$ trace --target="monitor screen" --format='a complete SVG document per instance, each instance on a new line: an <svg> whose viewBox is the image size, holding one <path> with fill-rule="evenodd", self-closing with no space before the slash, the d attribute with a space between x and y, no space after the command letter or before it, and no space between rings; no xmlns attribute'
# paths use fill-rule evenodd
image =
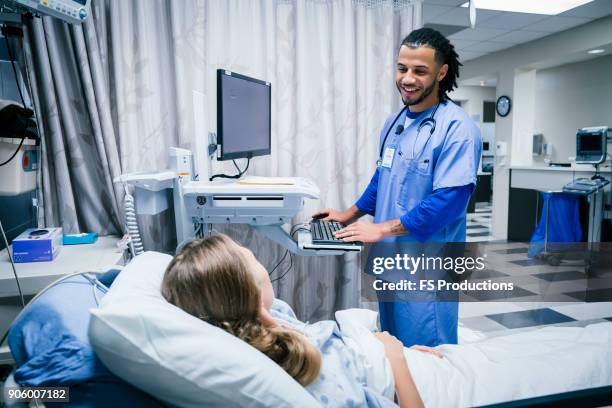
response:
<svg viewBox="0 0 612 408"><path fill-rule="evenodd" d="M270 154L271 150L271 87L269 83L225 70L218 69L217 74L217 139L220 146L220 153L219 160L229 160L239 158L250 158L256 156Z"/></svg>
<svg viewBox="0 0 612 408"><path fill-rule="evenodd" d="M599 134L580 134L580 140L579 144L580 148L580 153L585 154L593 153L600 154L602 147L602 136Z"/></svg>

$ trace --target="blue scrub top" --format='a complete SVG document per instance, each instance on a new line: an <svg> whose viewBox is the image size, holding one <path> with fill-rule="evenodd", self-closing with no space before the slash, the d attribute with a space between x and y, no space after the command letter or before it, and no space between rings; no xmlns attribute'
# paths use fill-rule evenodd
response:
<svg viewBox="0 0 612 408"><path fill-rule="evenodd" d="M480 130L465 111L451 101L446 100L440 104L435 115L436 124L435 131L430 135L430 126L426 125L418 132L419 124L431 115L434 106L423 112L406 127L399 135L395 134L395 129L391 129L384 148L395 148L393 160L390 168L382 166L378 169L379 177L377 185L375 218L373 222L378 223L402 217L437 189L470 185L475 185L482 146ZM464 242L466 235L466 220L465 211L431 236L427 242ZM387 119L380 135L381 144L391 124L399 112L395 112ZM386 238L385 241L412 241L416 239L409 234L404 236ZM403 113L396 123L404 123L407 114Z"/></svg>

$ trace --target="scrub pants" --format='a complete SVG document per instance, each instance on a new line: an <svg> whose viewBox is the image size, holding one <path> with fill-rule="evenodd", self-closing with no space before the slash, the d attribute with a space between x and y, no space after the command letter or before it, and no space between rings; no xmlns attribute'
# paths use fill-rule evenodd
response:
<svg viewBox="0 0 612 408"><path fill-rule="evenodd" d="M436 346L440 344L457 344L458 303L437 301L431 302L416 302L397 299L392 302L379 302L379 314L382 331L387 331L401 341L406 348L415 345Z"/></svg>

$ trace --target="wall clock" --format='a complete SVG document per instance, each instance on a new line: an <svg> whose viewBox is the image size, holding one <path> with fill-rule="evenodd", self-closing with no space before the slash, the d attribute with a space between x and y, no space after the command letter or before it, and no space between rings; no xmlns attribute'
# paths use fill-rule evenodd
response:
<svg viewBox="0 0 612 408"><path fill-rule="evenodd" d="M496 110L499 116L504 117L506 117L509 113L511 109L511 101L509 97L504 95L502 95L497 99L496 104Z"/></svg>

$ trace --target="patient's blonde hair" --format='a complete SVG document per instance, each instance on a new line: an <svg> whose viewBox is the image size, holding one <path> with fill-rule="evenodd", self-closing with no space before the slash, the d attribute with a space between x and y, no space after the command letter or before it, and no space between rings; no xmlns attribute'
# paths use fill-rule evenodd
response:
<svg viewBox="0 0 612 408"><path fill-rule="evenodd" d="M299 383L304 386L313 382L318 376L321 364L321 357L319 352L305 336L297 331L279 326L267 327L260 321L260 311L261 305L260 292L253 274L249 270L249 265L239 246L227 236L220 234L206 239L194 241L188 244L173 259L166 270L162 285L162 294L168 301L192 315L221 328L248 343L266 355L278 364Z"/></svg>

